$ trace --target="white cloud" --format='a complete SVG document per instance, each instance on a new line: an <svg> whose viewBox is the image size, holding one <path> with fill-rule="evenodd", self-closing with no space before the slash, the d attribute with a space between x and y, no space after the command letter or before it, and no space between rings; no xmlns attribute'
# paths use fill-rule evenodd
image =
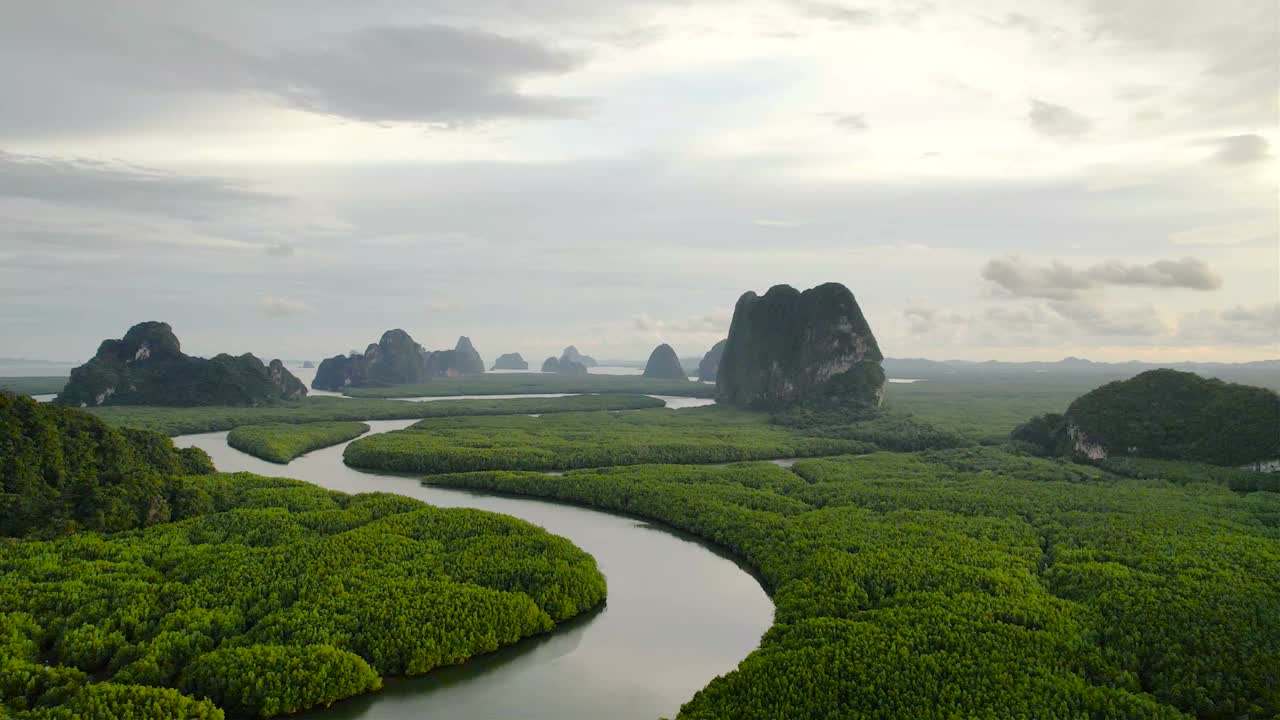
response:
<svg viewBox="0 0 1280 720"><path fill-rule="evenodd" d="M267 295L260 298L260 307L265 314L272 317L285 317L313 313L314 309L309 305L301 301L284 297Z"/></svg>
<svg viewBox="0 0 1280 720"><path fill-rule="evenodd" d="M1222 280L1204 261L1190 257L1177 260L1159 260L1144 265L1112 260L1077 269L1055 260L1044 266L1037 266L1018 256L990 260L982 269L982 277L1010 295L1064 301L1081 299L1090 291L1107 285L1172 289L1215 290L1222 286Z"/></svg>

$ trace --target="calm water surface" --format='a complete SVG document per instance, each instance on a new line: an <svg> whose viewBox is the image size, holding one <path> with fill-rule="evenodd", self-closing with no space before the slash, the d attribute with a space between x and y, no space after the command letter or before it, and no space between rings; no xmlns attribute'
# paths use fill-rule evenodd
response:
<svg viewBox="0 0 1280 720"><path fill-rule="evenodd" d="M730 671L753 649L772 621L773 606L756 580L733 562L697 541L637 519L547 502L428 487L409 477L360 472L341 464L342 445L310 453L285 466L268 463L228 447L223 432L175 437L178 446L199 446L208 452L220 470L299 478L327 488L351 493L375 491L398 493L444 507L471 507L520 517L567 538L595 557L610 586L605 607L544 635L455 667L442 669L422 677L388 681L383 692L358 697L303 716L308 718L402 720L423 718L473 720L607 718L645 720L674 716L681 705L716 676ZM369 421L373 433L408 427L414 420Z"/></svg>

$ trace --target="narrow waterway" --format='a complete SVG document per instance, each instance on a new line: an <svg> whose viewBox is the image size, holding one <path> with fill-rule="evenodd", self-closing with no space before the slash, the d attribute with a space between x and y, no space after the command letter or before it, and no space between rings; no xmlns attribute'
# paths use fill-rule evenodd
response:
<svg viewBox="0 0 1280 720"><path fill-rule="evenodd" d="M202 447L221 470L294 477L331 489L350 493L378 491L396 493L445 507L468 507L509 514L532 522L570 540L594 556L609 582L609 596L604 608L552 632L455 667L438 670L423 677L389 681L383 691L341 702L327 709L306 714L308 718L402 720L423 718L454 720L601 718L647 720L674 716L684 702L716 676L732 670L755 646L772 621L773 606L756 580L734 562L694 539L643 521L587 509L541 501L422 486L415 478L358 471L342 464L343 445L316 451L283 466L262 461L226 446L225 432L177 436L176 445ZM408 427L414 420L369 421L373 433Z"/></svg>

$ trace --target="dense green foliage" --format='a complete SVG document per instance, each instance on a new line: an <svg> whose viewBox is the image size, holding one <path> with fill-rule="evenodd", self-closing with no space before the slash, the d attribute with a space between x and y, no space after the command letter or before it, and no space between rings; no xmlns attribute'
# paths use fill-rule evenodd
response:
<svg viewBox="0 0 1280 720"><path fill-rule="evenodd" d="M685 463L716 463L755 459L825 455L875 450L875 446L857 439L823 436L770 423L767 415L716 406L677 410L658 409L619 413L571 413L533 417L520 416L459 418L451 421L424 420L404 430L364 437L346 446L344 460L354 467L382 470L431 473L502 469L549 470L660 462Z"/></svg>
<svg viewBox="0 0 1280 720"><path fill-rule="evenodd" d="M542 398L441 400L421 402L386 400L367 400L319 397L258 407L210 407L188 408L154 407L105 407L88 410L113 426L154 430L171 436L194 433L220 431L251 424L410 419L475 415L542 414L598 410L622 410L663 407L663 401L640 395L606 394Z"/></svg>
<svg viewBox="0 0 1280 720"><path fill-rule="evenodd" d="M0 392L7 392L22 395L37 395L56 394L67 384L67 376L22 376L20 377L0 377Z"/></svg>
<svg viewBox="0 0 1280 720"><path fill-rule="evenodd" d="M1128 380L1107 384L1079 398L1068 407L1066 414L1067 423L1086 433L1091 442L1100 443L1110 452L1229 465L1280 458L1280 395L1271 390L1202 378L1194 374L1170 370L1152 370Z"/></svg>
<svg viewBox="0 0 1280 720"><path fill-rule="evenodd" d="M884 409L897 413L907 413L985 444L1003 444L1009 440L1010 431L1029 417L1063 409L1074 399L1096 386L1096 381L1088 377L1057 375L1034 375L1029 373L1021 376L980 375L972 374L955 377L940 377L908 384L890 383L885 385Z"/></svg>
<svg viewBox="0 0 1280 720"><path fill-rule="evenodd" d="M1224 485L1233 490L1241 492L1255 492L1259 491L1280 492L1280 473L1274 472L1269 473L1197 463L1122 456L1106 459L1097 464L1112 474L1136 478L1162 480L1177 484L1198 483L1214 483Z"/></svg>
<svg viewBox="0 0 1280 720"><path fill-rule="evenodd" d="M271 424L238 426L227 434L227 445L270 462L286 463L307 452L345 442L368 432L370 426L357 422L327 422L298 424L276 423Z"/></svg>
<svg viewBox="0 0 1280 720"><path fill-rule="evenodd" d="M28 397L0 393L0 535L58 534L79 529L102 530L123 530L167 521L182 514L181 489L173 476L209 473L214 469L207 455L199 449L175 449L170 439L153 432L129 429L117 430L87 413L34 401Z"/></svg>
<svg viewBox="0 0 1280 720"><path fill-rule="evenodd" d="M83 533L51 541L19 541L0 546L0 709L21 718L221 718L222 712L194 697L208 697L234 715L271 716L321 704L378 687L379 675L424 673L545 631L604 600L605 583L592 558L565 540L514 518L471 510L435 508L407 498L383 494L345 495L296 481L239 474L177 479L190 518L131 532L105 535Z"/></svg>
<svg viewBox="0 0 1280 720"><path fill-rule="evenodd" d="M1266 492L1242 496L1216 485L1114 479L1098 468L973 447L912 454L887 453L797 462L792 472L762 462L724 467L640 466L571 471L559 477L538 473L492 472L433 476L430 483L547 497L657 519L725 547L757 569L776 601L775 625L735 672L715 680L682 709L680 718L947 719L956 718L1125 719L1159 718L1264 719L1280 714L1280 497Z"/></svg>
<svg viewBox="0 0 1280 720"><path fill-rule="evenodd" d="M1015 429L1012 439L1033 446L1044 455L1092 452L1094 456L1127 455L1225 465L1237 465L1280 458L1280 394L1268 389L1222 382L1179 371L1163 369L1145 372L1128 380L1111 382L1075 399L1062 416L1048 415L1033 419Z"/></svg>
<svg viewBox="0 0 1280 720"><path fill-rule="evenodd" d="M553 373L505 373L500 374L460 378L442 378L418 385L370 388L349 388L343 393L353 397L368 398L441 397L461 395L616 393L667 395L707 398L714 397L715 387L709 384L684 380L664 380L634 376L608 375L561 375Z"/></svg>
<svg viewBox="0 0 1280 720"><path fill-rule="evenodd" d="M256 405L278 400L297 399L306 395L306 388L276 359L267 365L251 354L236 355L220 354L210 359L189 356L181 352L179 342L168 324L151 321L132 326L123 338L103 340L94 358L72 370L70 378L54 402L68 406L131 405L197 406L206 405Z"/></svg>

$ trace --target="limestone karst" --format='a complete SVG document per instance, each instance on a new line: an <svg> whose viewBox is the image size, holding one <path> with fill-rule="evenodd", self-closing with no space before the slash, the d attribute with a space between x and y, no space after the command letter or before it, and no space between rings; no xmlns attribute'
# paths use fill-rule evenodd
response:
<svg viewBox="0 0 1280 720"><path fill-rule="evenodd" d="M698 381L704 381L715 382L717 378L719 368L727 340L721 340L716 343L703 357L699 363L698 368Z"/></svg>
<svg viewBox="0 0 1280 720"><path fill-rule="evenodd" d="M221 354L209 359L185 355L177 338L168 323L149 321L132 326L123 338L104 340L91 360L72 370L70 379L56 399L57 403L69 406L134 405L196 406L203 405L257 405L279 400L292 400L305 397L307 391L304 385L286 369L280 360L272 360L268 366L252 354L236 356Z"/></svg>
<svg viewBox="0 0 1280 720"><path fill-rule="evenodd" d="M528 370L529 366L528 362L524 360L520 353L506 353L499 356L494 363L491 370Z"/></svg>
<svg viewBox="0 0 1280 720"><path fill-rule="evenodd" d="M842 284L828 283L801 292L785 284L772 287L763 296L747 291L737 302L718 371L717 391L720 401L743 407L774 409L800 404L855 408L877 406L881 400L885 378L881 363L883 356L873 334L852 292Z"/></svg>
<svg viewBox="0 0 1280 720"><path fill-rule="evenodd" d="M682 366L674 349L669 345L664 343L658 346L651 352L642 375L647 378L668 379L687 379L686 373Z"/></svg>
<svg viewBox="0 0 1280 720"><path fill-rule="evenodd" d="M427 351L401 328L385 331L378 343L368 345L364 353L354 352L329 358L321 362L311 386L317 390L340 391L346 387L389 386L421 383L433 378L480 374L484 372L484 362L467 336L461 336L453 350Z"/></svg>

